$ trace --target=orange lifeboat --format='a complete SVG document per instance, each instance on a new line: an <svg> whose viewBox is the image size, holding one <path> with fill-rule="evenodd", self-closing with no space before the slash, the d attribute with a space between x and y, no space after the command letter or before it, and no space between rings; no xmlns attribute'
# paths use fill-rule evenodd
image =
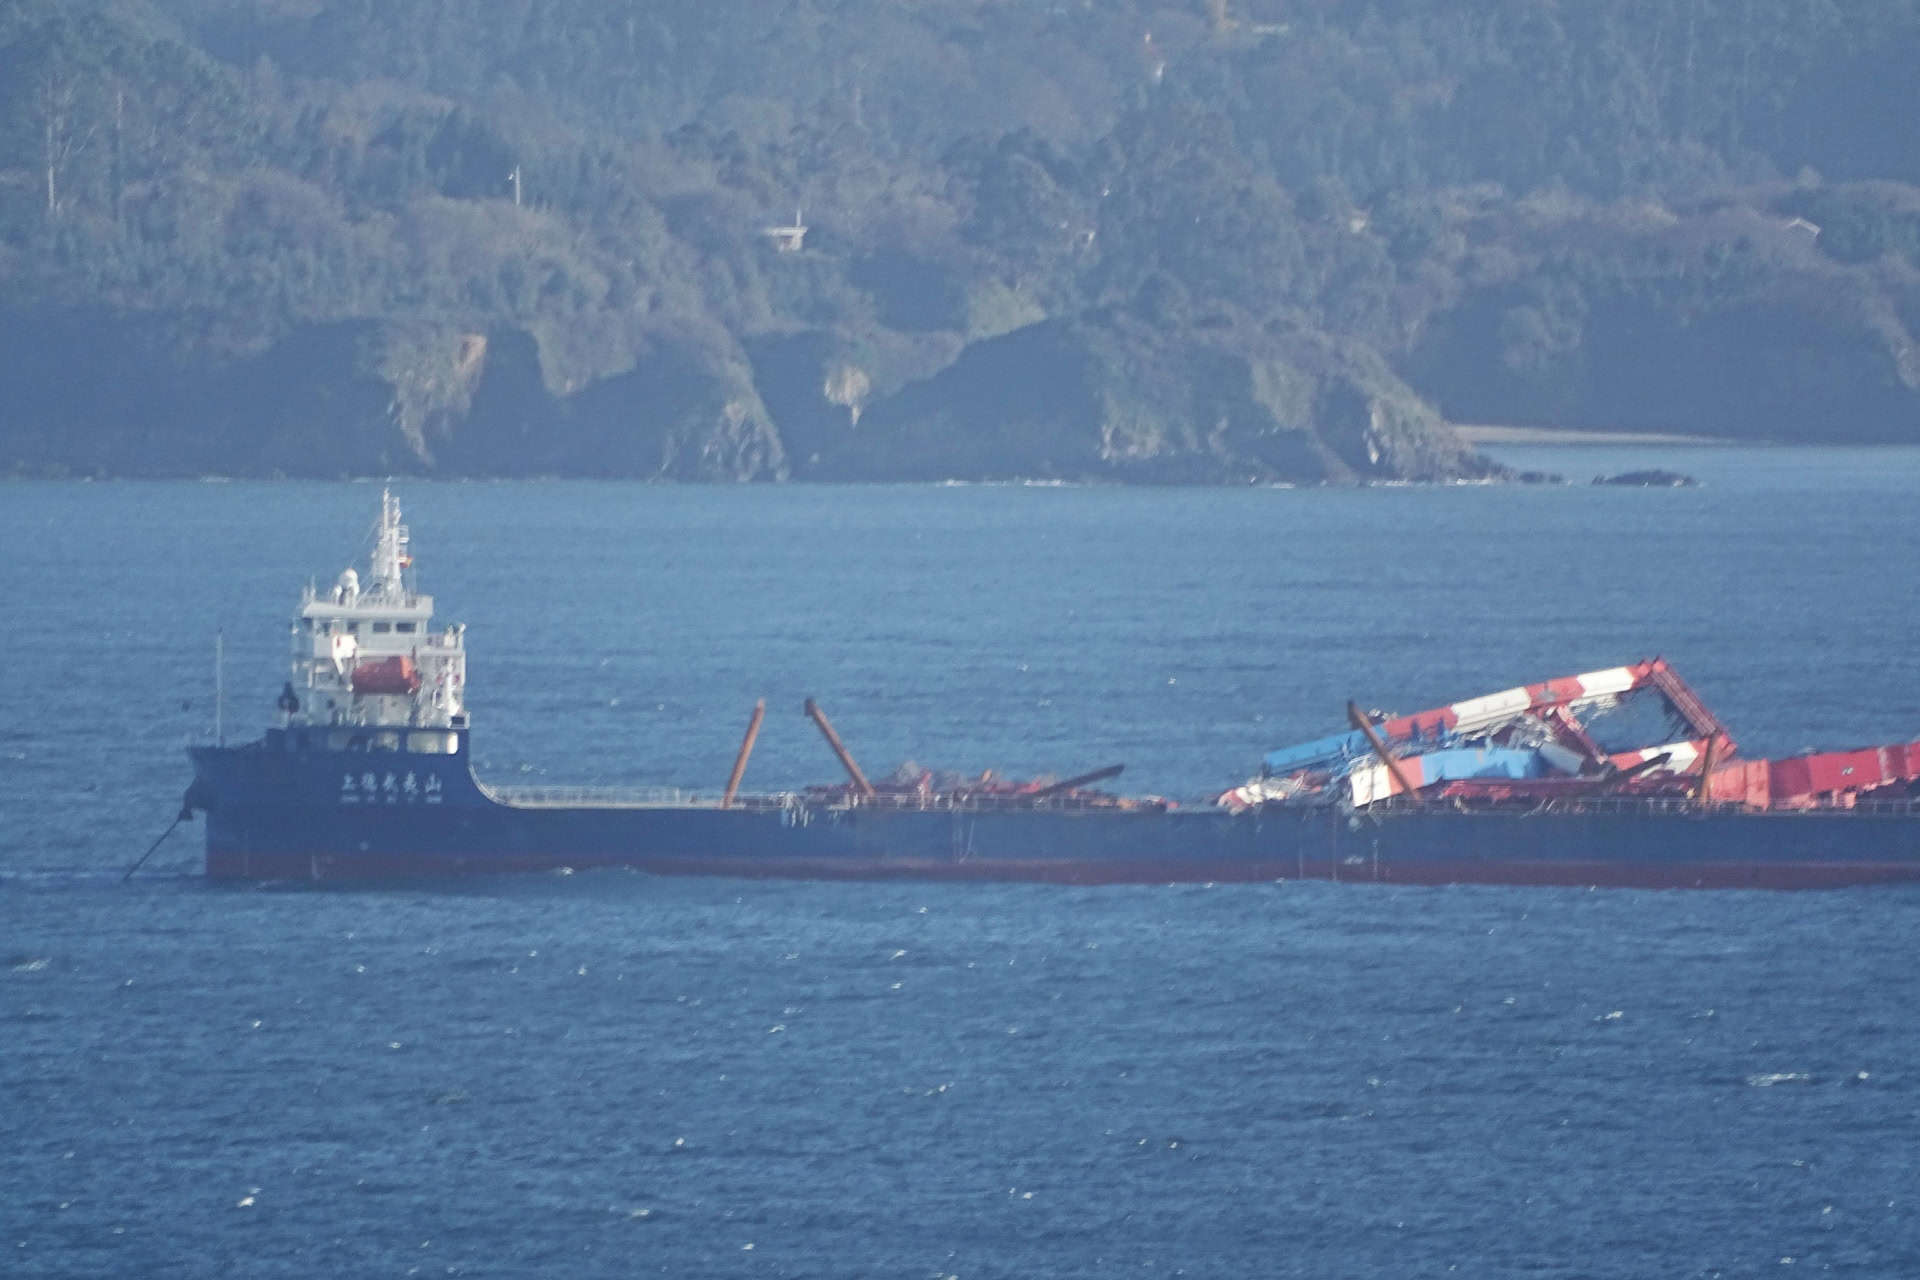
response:
<svg viewBox="0 0 1920 1280"><path fill-rule="evenodd" d="M363 660L353 668L351 680L352 691L356 695L401 695L410 696L418 692L422 682L418 668L409 656L395 655L386 658Z"/></svg>

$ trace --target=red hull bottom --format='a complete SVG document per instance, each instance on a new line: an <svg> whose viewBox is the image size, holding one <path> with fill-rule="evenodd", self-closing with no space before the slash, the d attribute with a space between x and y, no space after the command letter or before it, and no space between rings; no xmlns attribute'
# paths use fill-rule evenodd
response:
<svg viewBox="0 0 1920 1280"><path fill-rule="evenodd" d="M658 875L770 879L860 881L1020 882L1080 885L1272 882L1298 880L1432 886L1463 884L1526 886L1793 890L1920 882L1920 866L1873 863L1657 864L1636 863L1491 861L1441 862L1397 866L1333 865L1288 859L1272 860L1113 862L878 859L553 857L541 855L456 857L209 852L205 869L210 880L286 880L335 883L425 881L498 874L549 873L620 867Z"/></svg>

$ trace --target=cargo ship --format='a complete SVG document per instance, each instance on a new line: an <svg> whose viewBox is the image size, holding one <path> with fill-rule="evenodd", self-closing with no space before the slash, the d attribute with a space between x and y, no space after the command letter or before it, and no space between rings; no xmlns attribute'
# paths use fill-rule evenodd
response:
<svg viewBox="0 0 1920 1280"><path fill-rule="evenodd" d="M464 625L436 626L431 597L416 590L408 530L392 494L383 493L367 577L350 567L326 590L308 584L292 622L290 667L274 723L254 742L197 746L182 816L205 814L205 874L217 880L365 881L620 866L653 873L755 877L1037 881L1081 884L1327 880L1411 884L1467 883L1655 887L1825 887L1920 880L1920 742L1766 760L1740 758L1729 732L1661 658L1503 691L1406 716L1364 711L1350 702L1342 731L1270 753L1250 780L1194 804L1097 790L1120 765L1057 781L943 777L922 769L871 782L813 702L806 708L841 763L846 781L764 795L739 791L765 706L756 707L727 783L714 791L497 787L474 774L467 700Z"/></svg>

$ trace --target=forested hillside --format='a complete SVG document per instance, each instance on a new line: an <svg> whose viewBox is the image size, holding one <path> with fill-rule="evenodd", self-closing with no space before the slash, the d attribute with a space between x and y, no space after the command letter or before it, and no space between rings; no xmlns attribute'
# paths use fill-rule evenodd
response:
<svg viewBox="0 0 1920 1280"><path fill-rule="evenodd" d="M1478 476L1491 470L1451 433L1447 420L1831 441L1920 439L1919 0L1078 0L5 0L0 33L0 474L594 474L691 479L1006 477L1224 482Z"/></svg>

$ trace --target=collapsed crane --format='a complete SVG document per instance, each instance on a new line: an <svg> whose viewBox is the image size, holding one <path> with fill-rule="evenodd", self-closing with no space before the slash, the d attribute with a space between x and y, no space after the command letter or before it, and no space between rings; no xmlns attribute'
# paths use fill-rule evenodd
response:
<svg viewBox="0 0 1920 1280"><path fill-rule="evenodd" d="M1447 801L1457 807L1551 803L1611 795L1670 798L1761 809L1849 805L1857 794L1913 785L1920 777L1920 743L1800 756L1777 761L1737 759L1735 742L1724 726L1665 660L1658 659L1526 685L1404 716L1366 715L1349 703L1352 730L1270 752L1259 776L1219 796L1219 805L1239 811L1265 805L1339 805L1362 809L1378 804Z"/></svg>

